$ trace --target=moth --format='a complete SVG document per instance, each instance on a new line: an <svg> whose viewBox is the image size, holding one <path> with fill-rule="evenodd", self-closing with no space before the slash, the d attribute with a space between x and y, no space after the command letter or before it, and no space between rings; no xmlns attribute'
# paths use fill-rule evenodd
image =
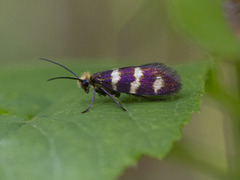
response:
<svg viewBox="0 0 240 180"><path fill-rule="evenodd" d="M121 93L125 93L131 95L143 98L150 100L162 100L162 98L158 99L150 97L158 96L163 97L161 96L176 94L181 88L181 79L179 74L174 70L168 67L162 63L155 63L147 64L139 66L133 66L118 68L106 71L98 72L92 75L88 72L83 73L83 75L79 77L79 76L65 66L61 64L51 60L43 58L39 58L42 60L47 61L62 67L74 75L76 77L56 77L48 79L48 81L59 79L68 79L77 80L78 85L87 93L89 93L90 87L93 87L93 94L91 102L88 108L84 111L82 113L88 112L92 106L95 98L95 94L97 93L104 96L108 95L122 110L127 111L114 97L119 97Z"/></svg>

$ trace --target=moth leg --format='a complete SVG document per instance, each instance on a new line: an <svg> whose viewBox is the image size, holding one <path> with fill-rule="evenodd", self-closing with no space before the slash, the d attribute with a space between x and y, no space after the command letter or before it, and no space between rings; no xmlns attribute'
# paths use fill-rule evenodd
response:
<svg viewBox="0 0 240 180"><path fill-rule="evenodd" d="M118 97L116 98L120 97L120 95L121 93L114 91L113 93L115 97Z"/></svg>
<svg viewBox="0 0 240 180"><path fill-rule="evenodd" d="M84 111L81 113L85 113L88 112L92 105L94 101L95 97L95 92L97 91L94 90L92 99L90 104L88 108Z"/></svg>
<svg viewBox="0 0 240 180"><path fill-rule="evenodd" d="M158 101L167 100L167 98L151 98L141 95L135 95L133 96L144 98L142 99L146 99L152 101Z"/></svg>
<svg viewBox="0 0 240 180"><path fill-rule="evenodd" d="M100 89L104 91L109 97L115 101L117 105L123 109L125 112L126 110L126 109L122 107L122 106L111 94L104 89L105 88L100 87Z"/></svg>
<svg viewBox="0 0 240 180"><path fill-rule="evenodd" d="M120 93L115 91L109 90L107 90L111 92L108 92L116 97L120 97ZM95 91L101 95L106 96L106 93L100 89L95 89L97 90Z"/></svg>
<svg viewBox="0 0 240 180"><path fill-rule="evenodd" d="M106 92L105 94L104 91L103 91L98 88L99 89L95 89L96 92L101 95L106 96Z"/></svg>

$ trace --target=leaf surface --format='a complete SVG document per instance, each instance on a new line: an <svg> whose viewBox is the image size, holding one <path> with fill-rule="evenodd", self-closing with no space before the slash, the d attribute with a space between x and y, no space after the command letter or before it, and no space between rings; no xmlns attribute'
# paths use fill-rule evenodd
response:
<svg viewBox="0 0 240 180"><path fill-rule="evenodd" d="M1 68L0 75L0 82L1 86L0 99L0 179L8 180L13 179L24 180L28 179L41 180L68 180L108 180L115 179L125 168L135 164L143 154L162 159L171 149L173 142L181 138L181 129L191 118L192 113L199 111L201 103L200 97L204 91L204 83L208 65L203 63L179 66L174 68L179 72L182 78L183 88L178 94L166 101L151 102L135 98L122 94L118 100L126 108L127 112L122 111L109 97L97 96L91 111L85 114L80 113L90 105L92 91L87 95L80 89L76 88L76 82L71 80L62 80L46 82L47 78L70 74L54 66L46 68ZM83 72L87 69L93 72L110 69L109 65L97 64L93 66L85 67L80 65L72 68L74 72Z"/></svg>

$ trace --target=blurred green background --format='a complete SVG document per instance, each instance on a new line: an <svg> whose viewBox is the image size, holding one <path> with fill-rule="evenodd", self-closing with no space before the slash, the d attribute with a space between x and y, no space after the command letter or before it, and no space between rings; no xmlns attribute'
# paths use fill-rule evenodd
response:
<svg viewBox="0 0 240 180"><path fill-rule="evenodd" d="M131 64L139 64L139 62L172 62L187 61L190 59L195 59L202 56L202 52L197 48L187 39L183 37L171 27L166 7L164 1L144 0L130 1L118 0L114 1L108 0L97 1L97 0L88 1L84 0L76 1L72 0L64 1L59 1L55 0L49 1L12 1L2 0L0 6L0 21L1 25L0 32L1 36L0 47L0 57L1 61L9 62L14 61L24 61L34 60L40 57L52 58L56 60L62 59L66 60L70 58L107 59L118 61L136 61Z"/></svg>
<svg viewBox="0 0 240 180"><path fill-rule="evenodd" d="M0 5L0 66L8 68L12 66L41 65L36 60L40 57L52 59L67 65L67 60L92 63L99 61L131 65L152 62L163 62L169 64L177 64L188 63L207 59L215 54L211 52L212 45L205 41L201 35L196 38L195 33L184 32L186 23L182 21L182 27L179 18L178 3L183 2L183 7L191 10L194 1L182 0L169 1L143 0L100 0L78 0L71 0L33 1L27 0L17 1L1 0ZM223 179L224 175L229 169L229 157L234 158L237 153L233 125L229 112L220 104L207 94L203 99L201 113L194 115L191 122L183 128L183 137L181 141L176 143L168 157L161 161L147 157L141 158L137 166L127 169L119 179L124 180L136 179L140 180L177 179ZM222 13L229 25L229 29L233 27L232 32L237 32L239 20L236 15L237 1L222 1L212 0L222 7ZM231 73L235 72L235 66L230 63L218 65L224 68L221 79L234 91L239 91L237 85L239 80L232 78ZM205 6L200 8L202 14L209 17L209 22L198 22L206 25L210 24L215 25L211 21L212 15L204 11ZM193 22L198 21L197 16L192 16ZM222 41L221 48L226 49ZM40 66L50 66L44 63ZM205 47L201 44L210 45ZM205 4L208 8L212 7ZM204 32L208 33L206 28ZM198 30L202 29L193 27Z"/></svg>

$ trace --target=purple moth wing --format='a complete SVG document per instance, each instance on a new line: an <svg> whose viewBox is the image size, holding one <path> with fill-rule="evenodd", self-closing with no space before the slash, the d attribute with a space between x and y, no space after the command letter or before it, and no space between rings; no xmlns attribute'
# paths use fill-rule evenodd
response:
<svg viewBox="0 0 240 180"><path fill-rule="evenodd" d="M181 79L179 74L174 70L162 63L151 63L153 64L148 64L140 66L143 72L143 76L140 80L140 85L136 92L136 94L147 95L152 95L156 96L163 95L171 95L178 92L181 88Z"/></svg>
<svg viewBox="0 0 240 180"><path fill-rule="evenodd" d="M92 82L93 86L99 85L111 90L112 90L112 79L111 74L113 70L106 70L108 71L98 72L96 73L91 76L90 81Z"/></svg>
<svg viewBox="0 0 240 180"><path fill-rule="evenodd" d="M91 80L93 84L97 84L106 88L112 90L123 93L141 95L156 95L154 96L163 95L169 95L175 93L179 91L181 87L181 82L180 77L176 71L172 69L161 63L154 63L150 64L146 64L141 66L137 66L125 67L117 69L110 70L96 73L92 75Z"/></svg>
<svg viewBox="0 0 240 180"><path fill-rule="evenodd" d="M117 69L110 70L96 73L91 76L91 81L92 81L94 85L99 85L111 90L124 93L129 93L131 85L132 82L135 81L134 72L135 65L131 67L125 67Z"/></svg>

